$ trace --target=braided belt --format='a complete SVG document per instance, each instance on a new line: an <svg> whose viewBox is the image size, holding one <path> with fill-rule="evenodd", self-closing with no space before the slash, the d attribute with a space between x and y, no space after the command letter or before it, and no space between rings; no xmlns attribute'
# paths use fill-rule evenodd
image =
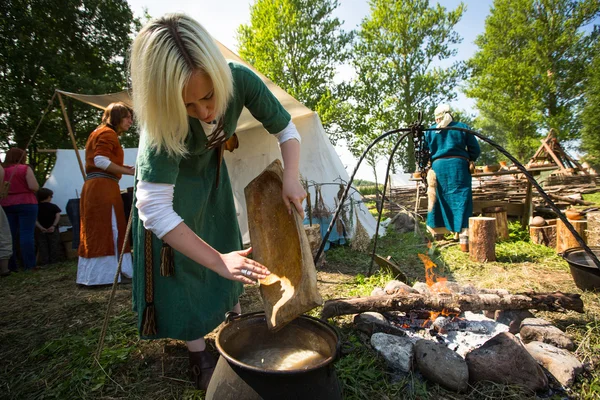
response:
<svg viewBox="0 0 600 400"><path fill-rule="evenodd" d="M108 173L98 172L87 173L86 180L87 180L99 178L108 178L114 180L115 182L119 182L119 179L115 176L111 174Z"/></svg>

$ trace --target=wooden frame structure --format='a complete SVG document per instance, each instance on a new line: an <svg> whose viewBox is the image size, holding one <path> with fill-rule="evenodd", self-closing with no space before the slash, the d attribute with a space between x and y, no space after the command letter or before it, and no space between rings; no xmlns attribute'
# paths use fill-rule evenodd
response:
<svg viewBox="0 0 600 400"><path fill-rule="evenodd" d="M542 166L555 165L559 170L556 172L561 175L575 175L579 174L588 175L589 173L573 158L563 149L558 140L555 129L551 128L546 138L542 139L542 143L532 158L531 158L526 166L528 169Z"/></svg>

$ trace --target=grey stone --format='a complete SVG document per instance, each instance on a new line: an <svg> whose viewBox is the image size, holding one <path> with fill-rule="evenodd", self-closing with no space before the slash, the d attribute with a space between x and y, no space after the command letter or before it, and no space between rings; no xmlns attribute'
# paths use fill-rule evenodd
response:
<svg viewBox="0 0 600 400"><path fill-rule="evenodd" d="M509 326L509 332L513 334L519 333L522 321L526 319L535 317L530 311L526 310L497 310L494 315L493 319L494 319L498 322Z"/></svg>
<svg viewBox="0 0 600 400"><path fill-rule="evenodd" d="M396 371L407 373L411 371L412 369L414 354L414 347L415 339L407 337L402 337L381 333L376 333L371 336L371 344L375 349L386 361L390 368Z"/></svg>
<svg viewBox="0 0 600 400"><path fill-rule="evenodd" d="M449 281L443 281L439 282L436 282L429 288L431 292L438 293L448 293L455 294L460 292L461 288L461 287L457 282Z"/></svg>
<svg viewBox="0 0 600 400"><path fill-rule="evenodd" d="M417 282L413 285L413 289L417 291L419 293L423 295L430 295L431 293L431 291L429 287L426 283L421 282Z"/></svg>
<svg viewBox="0 0 600 400"><path fill-rule="evenodd" d="M571 386L577 377L583 370L583 365L573 354L568 351L543 342L534 341L525 345L527 351L565 387Z"/></svg>
<svg viewBox="0 0 600 400"><path fill-rule="evenodd" d="M406 212L400 212L391 219L390 223L395 231L401 233L405 233L414 231L415 223L414 217Z"/></svg>
<svg viewBox="0 0 600 400"><path fill-rule="evenodd" d="M428 340L419 340L415 345L414 353L415 363L421 374L430 380L448 389L458 392L464 391L468 388L469 374L467 363L462 357L442 344Z"/></svg>
<svg viewBox="0 0 600 400"><path fill-rule="evenodd" d="M466 359L469 371L469 378L471 382L488 381L505 384L519 385L534 391L546 389L548 385L548 380L543 370L537 362L527 351L518 339L512 334L505 332L497 335L478 348L468 353Z"/></svg>
<svg viewBox="0 0 600 400"><path fill-rule="evenodd" d="M470 284L466 285L465 285L460 288L459 292L463 294L467 294L469 295L476 294L479 292L477 288L474 286Z"/></svg>
<svg viewBox="0 0 600 400"><path fill-rule="evenodd" d="M391 295L398 293L418 293L418 291L417 291L408 285L400 281L396 280L393 280L388 282L383 290L386 294Z"/></svg>
<svg viewBox="0 0 600 400"><path fill-rule="evenodd" d="M563 332L548 321L538 318L527 318L522 321L520 327L520 335L521 339L525 344L533 341L537 341L550 344L557 347L573 351L575 348L574 342Z"/></svg>

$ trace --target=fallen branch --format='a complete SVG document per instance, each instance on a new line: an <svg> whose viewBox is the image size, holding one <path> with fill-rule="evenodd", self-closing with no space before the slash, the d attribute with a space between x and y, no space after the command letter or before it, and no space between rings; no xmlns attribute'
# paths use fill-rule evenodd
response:
<svg viewBox="0 0 600 400"><path fill-rule="evenodd" d="M551 199L566 202L572 205L582 205L587 206L594 205L595 203L588 201L581 200L563 196L556 195L554 194L548 193L548 195Z"/></svg>
<svg viewBox="0 0 600 400"><path fill-rule="evenodd" d="M389 311L400 311L405 312L413 310L449 311L459 313L466 311L505 310L521 310L534 309L542 311L548 311L563 312L569 309L583 314L583 302L578 294L555 292L551 293L495 294L483 294L465 295L440 293L429 295L400 293L392 295L374 296L355 298L327 300L320 316L325 319L336 316L360 313L370 311L384 312Z"/></svg>

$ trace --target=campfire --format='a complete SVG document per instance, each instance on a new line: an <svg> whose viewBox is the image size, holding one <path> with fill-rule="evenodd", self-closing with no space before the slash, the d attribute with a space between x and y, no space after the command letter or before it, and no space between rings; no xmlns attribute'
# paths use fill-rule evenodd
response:
<svg viewBox="0 0 600 400"><path fill-rule="evenodd" d="M470 382L485 381L519 385L535 391L547 390L550 382L556 387L569 387L584 367L571 352L574 348L573 342L564 333L547 321L537 318L529 310L560 312L568 310L583 312L583 302L578 294L550 293L528 293L512 294L503 289L478 289L471 285L459 285L435 274L436 266L425 254L419 254L425 268L425 283L419 282L411 286L397 280L389 281L385 288L376 288L370 297L332 300L326 302L322 312L324 318L347 314L355 314L354 323L356 328L370 336L371 345L397 374L417 370L426 378L447 388L458 392L466 390Z"/></svg>

